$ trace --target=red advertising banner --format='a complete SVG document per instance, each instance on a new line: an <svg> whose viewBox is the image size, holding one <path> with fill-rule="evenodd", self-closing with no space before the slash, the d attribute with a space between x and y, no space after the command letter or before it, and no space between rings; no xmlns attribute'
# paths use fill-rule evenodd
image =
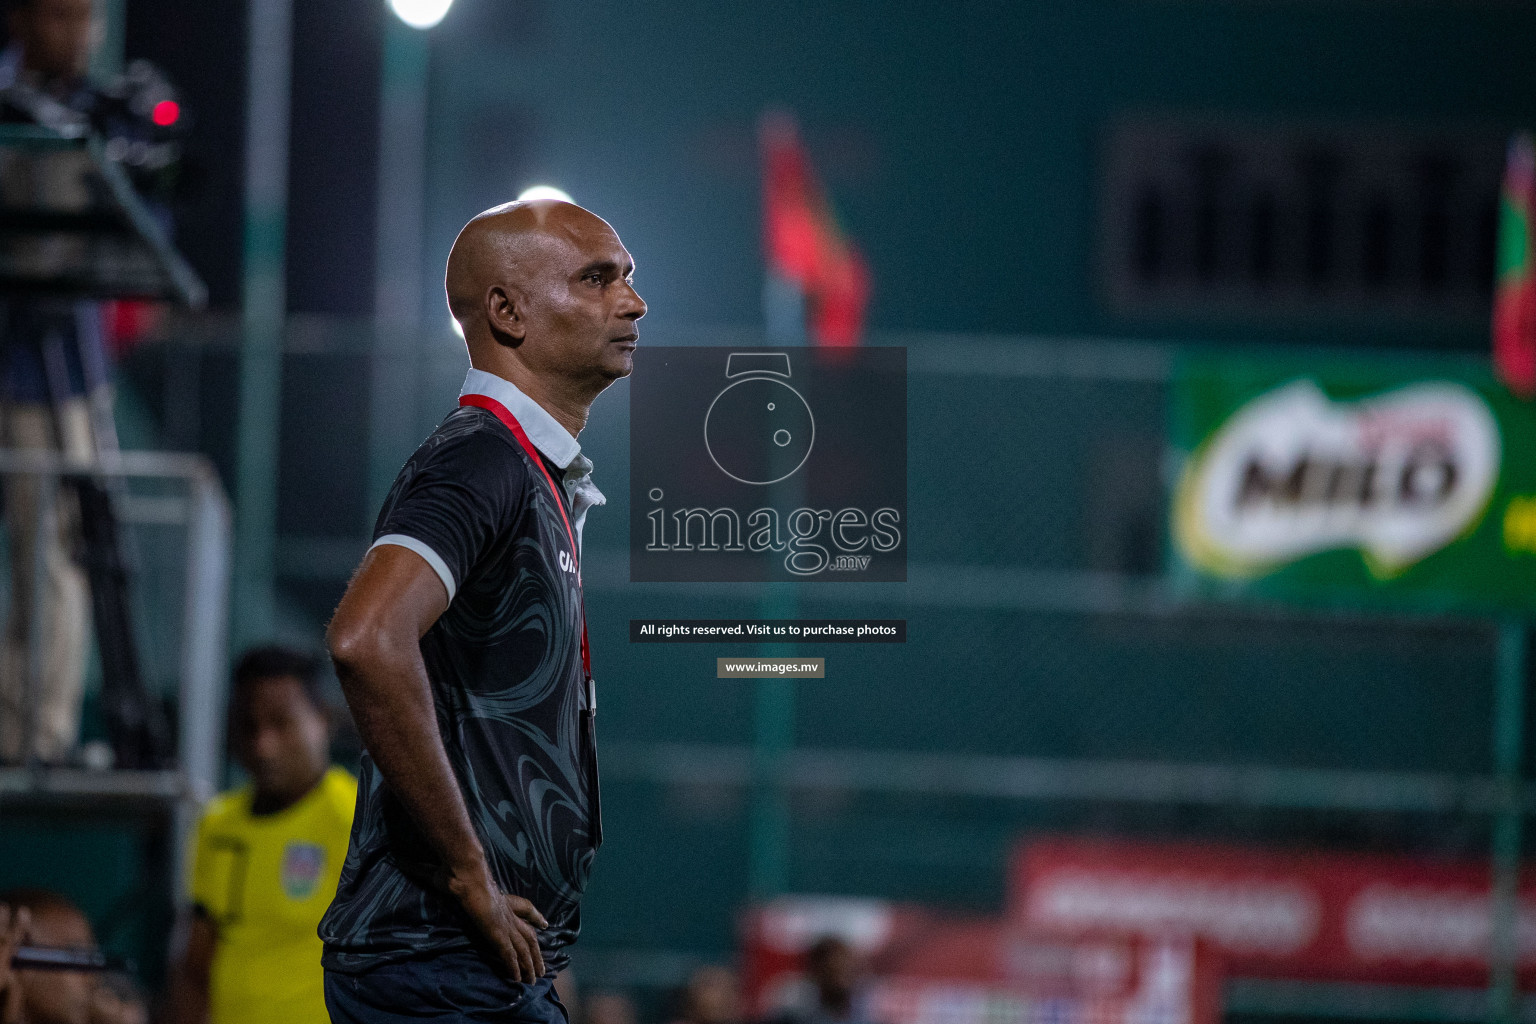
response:
<svg viewBox="0 0 1536 1024"><path fill-rule="evenodd" d="M1282 852L1211 845L1056 839L1030 842L1016 853L1011 879L1010 916L1018 925L1081 934L1110 930L1147 936L1182 936L1204 940L1221 955L1227 975L1430 985L1485 985L1491 923L1490 876L1487 864L1388 856ZM1536 888L1522 888L1518 930L1522 987L1536 987Z"/></svg>
<svg viewBox="0 0 1536 1024"><path fill-rule="evenodd" d="M1218 959L1199 942L1186 938L1151 939L1128 935L1052 935L997 920L954 919L913 907L866 900L784 899L748 913L743 922L743 965L750 1011L766 1016L814 998L802 973L801 955L813 942L832 934L843 938L863 956L871 977L859 999L863 1017L881 1024L1220 1024Z"/></svg>

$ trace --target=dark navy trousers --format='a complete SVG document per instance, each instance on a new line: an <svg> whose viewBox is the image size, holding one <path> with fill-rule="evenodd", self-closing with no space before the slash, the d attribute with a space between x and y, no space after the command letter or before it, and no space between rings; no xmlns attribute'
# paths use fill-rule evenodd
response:
<svg viewBox="0 0 1536 1024"><path fill-rule="evenodd" d="M507 1022L518 1024L568 1024L568 1013L553 989L553 977L543 977L531 985L507 980L474 952L465 951L387 964L356 974L326 970L324 986L325 1001L333 1024L391 1024L429 1021L441 1024Z"/></svg>

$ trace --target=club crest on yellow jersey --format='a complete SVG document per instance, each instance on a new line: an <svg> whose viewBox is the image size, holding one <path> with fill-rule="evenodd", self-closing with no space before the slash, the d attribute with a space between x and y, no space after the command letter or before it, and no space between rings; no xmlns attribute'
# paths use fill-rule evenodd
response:
<svg viewBox="0 0 1536 1024"><path fill-rule="evenodd" d="M324 848L316 844L296 840L286 843L281 863L281 883L284 891L291 900L305 900L314 893L324 869L326 854Z"/></svg>

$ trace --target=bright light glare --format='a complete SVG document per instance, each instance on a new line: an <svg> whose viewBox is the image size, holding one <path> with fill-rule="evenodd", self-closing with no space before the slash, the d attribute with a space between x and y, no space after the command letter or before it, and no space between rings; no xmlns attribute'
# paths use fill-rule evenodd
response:
<svg viewBox="0 0 1536 1024"><path fill-rule="evenodd" d="M424 30L436 26L445 16L452 4L453 0L390 0L390 5L395 14L406 24L412 28Z"/></svg>
<svg viewBox="0 0 1536 1024"><path fill-rule="evenodd" d="M463 327L456 318L451 318L452 328L455 334L461 339L465 338Z"/></svg>
<svg viewBox="0 0 1536 1024"><path fill-rule="evenodd" d="M558 188L546 185L536 185L526 189L517 197L517 201L544 200L556 200L569 203L574 201L569 194Z"/></svg>

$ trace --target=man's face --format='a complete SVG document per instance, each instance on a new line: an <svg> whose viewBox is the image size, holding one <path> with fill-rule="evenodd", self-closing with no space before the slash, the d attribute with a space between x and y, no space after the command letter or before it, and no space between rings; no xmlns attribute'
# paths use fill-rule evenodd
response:
<svg viewBox="0 0 1536 1024"><path fill-rule="evenodd" d="M17 12L13 25L16 36L21 40L26 67L49 78L78 79L86 73L97 36L92 0L31 0L30 5Z"/></svg>
<svg viewBox="0 0 1536 1024"><path fill-rule="evenodd" d="M629 374L633 366L633 352L639 338L636 323L648 309L631 282L634 267L632 258L610 227L598 218L587 214L564 225L544 242L540 273L528 283L523 312L527 324L523 357L533 369L562 376L600 380L605 384Z"/></svg>
<svg viewBox="0 0 1536 1024"><path fill-rule="evenodd" d="M97 981L92 974L76 971L55 971L21 970L16 972L23 991L24 1019L32 1024L88 1024ZM88 921L76 911L60 907L45 907L33 910L27 941L34 945L83 950L95 950L96 944Z"/></svg>
<svg viewBox="0 0 1536 1024"><path fill-rule="evenodd" d="M324 714L311 700L300 680L291 676L278 676L253 681L243 687L234 725L236 753L250 776L258 796L284 803L301 798L325 770L328 751L328 723Z"/></svg>

